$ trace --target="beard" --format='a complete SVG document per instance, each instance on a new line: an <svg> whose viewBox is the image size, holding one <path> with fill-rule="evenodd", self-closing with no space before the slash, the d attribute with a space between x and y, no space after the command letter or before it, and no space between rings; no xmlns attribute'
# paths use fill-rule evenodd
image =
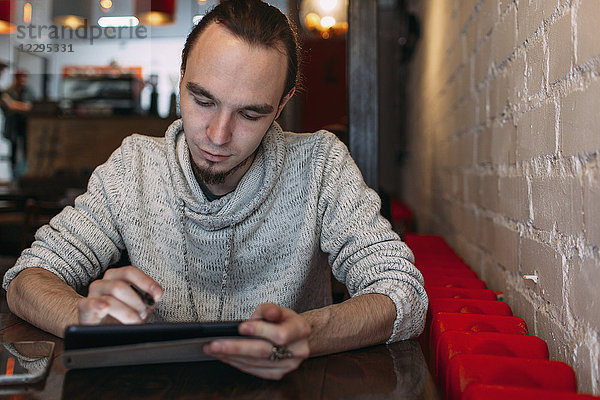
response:
<svg viewBox="0 0 600 400"><path fill-rule="evenodd" d="M256 151L241 162L228 171L215 171L214 166L216 163L208 160L204 160L208 163L208 167L204 168L201 167L196 164L190 154L190 158L193 172L197 180L199 180L206 185L215 185L224 183L225 179L244 166L252 159L256 153Z"/></svg>

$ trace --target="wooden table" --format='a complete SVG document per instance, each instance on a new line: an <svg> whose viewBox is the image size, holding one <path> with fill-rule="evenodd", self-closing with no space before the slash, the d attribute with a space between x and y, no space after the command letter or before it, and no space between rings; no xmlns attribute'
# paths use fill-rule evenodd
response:
<svg viewBox="0 0 600 400"><path fill-rule="evenodd" d="M5 311L5 307L0 307L5 312L0 312L0 339L4 342L35 340L49 340L56 343L55 354L50 372L45 381L36 385L5 387L0 387L0 398L9 394L11 399L193 399L201 398L220 399L395 399L437 399L437 393L417 342L407 341L387 346L383 345L306 360L299 369L289 374L280 381L268 381L248 375L217 361L87 369L67 371L61 361L63 346L62 340L36 328Z"/></svg>

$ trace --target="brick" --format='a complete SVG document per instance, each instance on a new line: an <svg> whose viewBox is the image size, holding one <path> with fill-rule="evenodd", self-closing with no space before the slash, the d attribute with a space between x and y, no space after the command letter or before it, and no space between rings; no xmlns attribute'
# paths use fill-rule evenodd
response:
<svg viewBox="0 0 600 400"><path fill-rule="evenodd" d="M503 18L495 27L492 33L492 53L495 64L498 65L509 57L514 51L516 47L516 19L515 8L511 8L503 17Z"/></svg>
<svg viewBox="0 0 600 400"><path fill-rule="evenodd" d="M495 291L506 291L506 283L508 280L508 272L496 263L488 260L485 264L485 269L483 278L488 288Z"/></svg>
<svg viewBox="0 0 600 400"><path fill-rule="evenodd" d="M461 234L471 242L477 242L481 236L480 231L481 227L479 221L479 215L471 209L461 207L459 213L458 211L455 215L460 218L455 218L454 225L460 229Z"/></svg>
<svg viewBox="0 0 600 400"><path fill-rule="evenodd" d="M570 349L568 347L568 343L570 343L569 335L564 326L560 323L560 319L556 312L552 312L549 314L546 312L541 310L537 310L536 317L536 326L535 335L546 341L549 351L549 359L567 362L571 353Z"/></svg>
<svg viewBox="0 0 600 400"><path fill-rule="evenodd" d="M516 127L511 121L495 125L492 130L492 140L491 144L492 148L491 152L492 162L499 165L513 164L516 160Z"/></svg>
<svg viewBox="0 0 600 400"><path fill-rule="evenodd" d="M549 83L552 83L567 76L571 69L571 65L573 56L573 46L571 20L571 15L569 11L567 13L555 21L549 28L548 38L549 60L549 70L548 75Z"/></svg>
<svg viewBox="0 0 600 400"><path fill-rule="evenodd" d="M517 123L517 135L516 158L518 161L522 161L545 155L552 155L556 153L556 135L555 130L556 112L554 103L551 101L546 101L536 108L528 111L522 115Z"/></svg>
<svg viewBox="0 0 600 400"><path fill-rule="evenodd" d="M600 42L598 39L598 23L600 20L600 1L593 1L585 0L579 2L579 6L577 10L576 17L577 47L577 63L581 64L587 61L591 58L600 55Z"/></svg>
<svg viewBox="0 0 600 400"><path fill-rule="evenodd" d="M593 385L593 377L594 373L592 369L592 358L593 350L588 342L578 342L571 345L574 345L573 358L574 358L572 366L573 367L577 377L578 392L583 393L592 393ZM593 345L597 347L597 344Z"/></svg>
<svg viewBox="0 0 600 400"><path fill-rule="evenodd" d="M468 29L465 33L465 54L468 58L473 53L478 42L480 38L478 36L478 28L477 24L473 19L469 25Z"/></svg>
<svg viewBox="0 0 600 400"><path fill-rule="evenodd" d="M451 76L456 73L456 72L463 62L463 58L462 49L460 45L456 44L450 51L447 56L446 60L446 64L445 64L443 69L447 70L448 76Z"/></svg>
<svg viewBox="0 0 600 400"><path fill-rule="evenodd" d="M559 4L559 0L520 0L517 12L517 20L518 32L517 37L518 43L523 43L526 38L530 38L536 34L540 34L542 31L541 27L546 19L556 10Z"/></svg>
<svg viewBox="0 0 600 400"><path fill-rule="evenodd" d="M508 99L511 104L518 106L525 94L525 64L524 55L517 55L510 65L509 73L509 77L511 92Z"/></svg>
<svg viewBox="0 0 600 400"><path fill-rule="evenodd" d="M477 36L481 39L485 37L490 34L496 23L498 19L498 8L496 0L482 0L479 13L477 20Z"/></svg>
<svg viewBox="0 0 600 400"><path fill-rule="evenodd" d="M584 198L584 206L583 210L584 214L584 221L586 240L593 245L600 247L600 230L598 227L598 221L600 221L600 181L597 179L593 180L584 179L584 190L583 194Z"/></svg>
<svg viewBox="0 0 600 400"><path fill-rule="evenodd" d="M488 114L489 116L489 91L486 85L482 90L478 92L478 117L479 125L483 127L488 125L489 119Z"/></svg>
<svg viewBox="0 0 600 400"><path fill-rule="evenodd" d="M510 272L518 273L518 253L519 233L502 225L495 224L493 230L492 255L497 262Z"/></svg>
<svg viewBox="0 0 600 400"><path fill-rule="evenodd" d="M466 97L468 101L473 101L471 92L473 87L473 82L471 74L471 59L467 58L460 73L461 91L461 95ZM473 108L474 110L474 105Z"/></svg>
<svg viewBox="0 0 600 400"><path fill-rule="evenodd" d="M503 71L491 82L489 96L489 117L496 118L503 114L509 98L512 91L510 85L510 78L507 72Z"/></svg>
<svg viewBox="0 0 600 400"><path fill-rule="evenodd" d="M523 43L527 39L532 37L543 23L543 20L549 16L551 12L548 10L544 11L540 4L541 3L549 3L548 1L530 0L521 0L518 5L517 16L517 43Z"/></svg>
<svg viewBox="0 0 600 400"><path fill-rule="evenodd" d="M498 187L498 177L495 175L485 175L481 177L481 189L480 193L481 197L481 207L494 211L497 209Z"/></svg>
<svg viewBox="0 0 600 400"><path fill-rule="evenodd" d="M470 173L465 173L464 178L464 182L463 180L465 190L464 199L464 203L479 204L480 202L479 190L480 188L480 180L478 175Z"/></svg>
<svg viewBox="0 0 600 400"><path fill-rule="evenodd" d="M494 242L494 233L495 225L493 219L483 216L480 218L481 230L480 228L481 235L480 242L482 249L491 254L493 248Z"/></svg>
<svg viewBox="0 0 600 400"><path fill-rule="evenodd" d="M523 274L532 274L537 273L538 277L538 282L535 286L535 290L542 298L558 307L562 307L563 301L563 288L562 259L551 246L526 238L521 239L521 251L520 269Z"/></svg>
<svg viewBox="0 0 600 400"><path fill-rule="evenodd" d="M600 150L600 112L600 80L596 80L586 88L572 92L563 99L561 99L560 116L560 147L564 155L568 156Z"/></svg>
<svg viewBox="0 0 600 400"><path fill-rule="evenodd" d="M458 146L459 146L458 155L459 167L465 167L472 166L474 163L474 139L473 134L466 134L460 137Z"/></svg>
<svg viewBox="0 0 600 400"><path fill-rule="evenodd" d="M566 176L564 177L554 177L542 179L537 178L532 180L531 184L532 192L533 222L534 227L548 231L552 230L555 223L559 232L569 235L577 235L583 231L583 214L582 188L577 178Z"/></svg>
<svg viewBox="0 0 600 400"><path fill-rule="evenodd" d="M479 164L485 163L489 163L492 161L491 154L491 150L492 128L485 128L478 132L476 136L476 162Z"/></svg>
<svg viewBox="0 0 600 400"><path fill-rule="evenodd" d="M483 40L480 44L474 56L475 61L474 76L474 83L476 87L482 83L486 78L490 72L490 69L493 63L493 59L491 57L491 39L488 37Z"/></svg>
<svg viewBox="0 0 600 400"><path fill-rule="evenodd" d="M475 127L476 119L476 107L474 102L471 96L467 96L467 98L463 101L461 103L459 107L459 112L457 116L458 120L459 120L458 125L460 127L459 132L467 132Z"/></svg>
<svg viewBox="0 0 600 400"><path fill-rule="evenodd" d="M458 236L457 240L453 240L453 245L455 250L461 257L468 266L479 276L481 276L481 272L484 255L479 245L478 241L475 242L467 240L463 237Z"/></svg>
<svg viewBox="0 0 600 400"><path fill-rule="evenodd" d="M576 258L572 263L572 268L569 275L570 284L567 289L570 309L574 315L588 323L592 329L600 330L600 314L598 310L600 306L600 299L597 286L600 279L600 263L591 258L580 259Z"/></svg>
<svg viewBox="0 0 600 400"><path fill-rule="evenodd" d="M517 177L501 177L499 180L499 185L498 207L500 212L512 219L519 221L527 221L529 218L529 203L527 181L525 177L519 176Z"/></svg>
<svg viewBox="0 0 600 400"><path fill-rule="evenodd" d="M547 68L546 55L543 48L543 42L540 40L532 42L526 47L526 79L525 83L527 90L529 100L545 88L544 78L547 76Z"/></svg>
<svg viewBox="0 0 600 400"><path fill-rule="evenodd" d="M535 325L536 309L525 292L518 291L517 288L510 287L504 290L505 296L505 301L508 303L512 310L514 315L522 318L526 323L530 334L534 335L535 329Z"/></svg>

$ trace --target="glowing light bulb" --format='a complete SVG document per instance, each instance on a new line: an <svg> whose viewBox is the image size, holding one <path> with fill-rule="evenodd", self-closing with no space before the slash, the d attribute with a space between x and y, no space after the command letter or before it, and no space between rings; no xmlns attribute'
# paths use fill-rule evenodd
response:
<svg viewBox="0 0 600 400"><path fill-rule="evenodd" d="M310 29L316 29L320 24L320 17L315 13L312 12L307 14L305 18L305 22L306 26Z"/></svg>
<svg viewBox="0 0 600 400"><path fill-rule="evenodd" d="M98 21L98 25L102 27L131 27L139 25L139 20L133 16L124 16L122 17L101 17Z"/></svg>
<svg viewBox="0 0 600 400"><path fill-rule="evenodd" d="M112 1L113 0L101 0L100 3L101 7L106 10L111 8L113 4Z"/></svg>
<svg viewBox="0 0 600 400"><path fill-rule="evenodd" d="M326 29L333 27L336 23L336 19L331 16L326 16L322 18L320 22L322 27Z"/></svg>
<svg viewBox="0 0 600 400"><path fill-rule="evenodd" d="M333 10L337 7L337 0L320 0L319 5L323 11L327 12L331 12Z"/></svg>
<svg viewBox="0 0 600 400"><path fill-rule="evenodd" d="M28 23L27 24L31 23L32 15L32 7L31 3L27 2L24 6L24 15L23 20L24 18L24 23Z"/></svg>

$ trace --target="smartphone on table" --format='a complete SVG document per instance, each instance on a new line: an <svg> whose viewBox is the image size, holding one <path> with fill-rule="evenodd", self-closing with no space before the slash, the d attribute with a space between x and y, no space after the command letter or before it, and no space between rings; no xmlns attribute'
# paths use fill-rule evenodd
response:
<svg viewBox="0 0 600 400"><path fill-rule="evenodd" d="M0 385L9 385L26 384L38 382L44 379L47 374L51 364L54 350L54 343L49 341L22 341L20 342L0 343Z"/></svg>

